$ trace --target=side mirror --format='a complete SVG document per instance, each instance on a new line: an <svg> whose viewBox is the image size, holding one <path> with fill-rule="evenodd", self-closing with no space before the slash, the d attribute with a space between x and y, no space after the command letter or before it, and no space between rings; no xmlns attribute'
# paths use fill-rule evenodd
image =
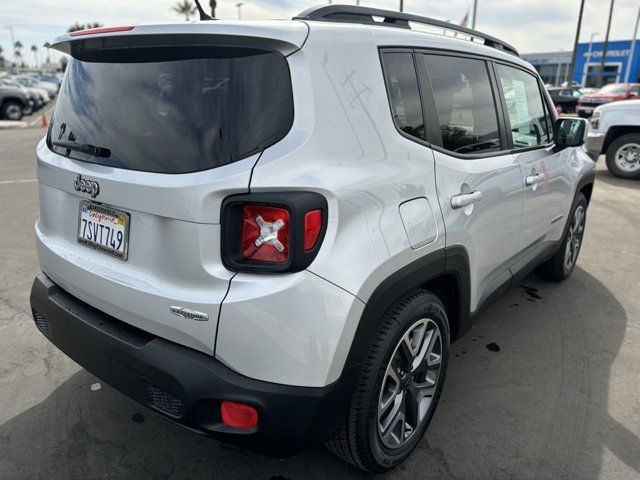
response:
<svg viewBox="0 0 640 480"><path fill-rule="evenodd" d="M556 123L554 142L558 148L577 147L582 146L586 141L589 128L588 121L582 118L562 117L557 120Z"/></svg>

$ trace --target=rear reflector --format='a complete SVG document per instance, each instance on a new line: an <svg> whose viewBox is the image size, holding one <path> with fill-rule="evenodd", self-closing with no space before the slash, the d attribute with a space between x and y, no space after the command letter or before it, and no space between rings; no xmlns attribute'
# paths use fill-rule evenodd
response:
<svg viewBox="0 0 640 480"><path fill-rule="evenodd" d="M322 226L322 211L318 209L317 210L313 210L306 213L304 219L304 250L311 250L315 245L319 236Z"/></svg>
<svg viewBox="0 0 640 480"><path fill-rule="evenodd" d="M117 27L104 27L88 29L71 32L69 36L78 36L96 34L108 33L124 31L129 31L135 28L133 26L121 26Z"/></svg>
<svg viewBox="0 0 640 480"><path fill-rule="evenodd" d="M286 209L261 205L246 204L243 208L242 245L242 254L245 259L274 263L285 263L289 260L290 240L290 215Z"/></svg>
<svg viewBox="0 0 640 480"><path fill-rule="evenodd" d="M229 401L223 401L221 405L221 410L222 420L225 425L235 428L248 430L257 427L258 423L258 413L256 409L249 405L241 403Z"/></svg>

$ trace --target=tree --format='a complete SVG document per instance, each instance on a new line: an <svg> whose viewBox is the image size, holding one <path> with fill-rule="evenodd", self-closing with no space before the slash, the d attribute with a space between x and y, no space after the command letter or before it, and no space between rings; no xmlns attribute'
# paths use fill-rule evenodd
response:
<svg viewBox="0 0 640 480"><path fill-rule="evenodd" d="M196 6L192 2L188 0L183 0L176 3L172 8L173 11L179 14L184 15L187 21L189 21L191 16L195 14L197 10Z"/></svg>
<svg viewBox="0 0 640 480"><path fill-rule="evenodd" d="M39 65L38 58L37 54L38 52L38 48L36 45L32 45L30 49L34 56L35 62L35 67L38 68L38 63Z"/></svg>
<svg viewBox="0 0 640 480"><path fill-rule="evenodd" d="M68 28L68 32L72 32L82 30L102 27L103 25L98 22L89 22L85 24L76 22Z"/></svg>
<svg viewBox="0 0 640 480"><path fill-rule="evenodd" d="M217 5L217 1L215 0L210 0L211 14L212 17L215 18L215 10Z"/></svg>
<svg viewBox="0 0 640 480"><path fill-rule="evenodd" d="M14 61L16 68L24 63L22 60L22 54L20 50L16 48L16 49L14 52ZM16 42L17 45L20 42Z"/></svg>
<svg viewBox="0 0 640 480"><path fill-rule="evenodd" d="M51 63L50 54L50 50L51 46L50 42L45 42L43 46L47 49L47 56L46 61L47 63Z"/></svg>

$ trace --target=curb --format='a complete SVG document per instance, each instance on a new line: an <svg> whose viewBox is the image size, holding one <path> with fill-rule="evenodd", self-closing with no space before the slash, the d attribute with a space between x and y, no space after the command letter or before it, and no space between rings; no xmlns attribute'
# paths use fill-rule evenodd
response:
<svg viewBox="0 0 640 480"><path fill-rule="evenodd" d="M0 120L0 129L26 128L28 125L25 121L20 121Z"/></svg>

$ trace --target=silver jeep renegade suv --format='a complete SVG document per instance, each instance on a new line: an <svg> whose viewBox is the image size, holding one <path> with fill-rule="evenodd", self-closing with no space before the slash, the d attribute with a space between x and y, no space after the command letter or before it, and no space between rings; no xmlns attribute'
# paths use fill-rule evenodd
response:
<svg viewBox="0 0 640 480"><path fill-rule="evenodd" d="M584 119L559 119L537 73L510 45L484 34L428 18L352 6L330 5L305 11L291 21L236 22L202 20L183 24L108 28L76 32L57 38L53 47L72 56L47 135L37 147L40 213L35 229L42 273L35 279L30 300L38 330L72 359L123 393L192 430L275 454L291 453L312 440L323 442L344 459L368 471L384 471L400 464L419 443L433 415L444 385L450 343L464 334L485 306L534 269L551 280L567 279L576 264L594 179L594 163L581 148L589 127Z"/></svg>

